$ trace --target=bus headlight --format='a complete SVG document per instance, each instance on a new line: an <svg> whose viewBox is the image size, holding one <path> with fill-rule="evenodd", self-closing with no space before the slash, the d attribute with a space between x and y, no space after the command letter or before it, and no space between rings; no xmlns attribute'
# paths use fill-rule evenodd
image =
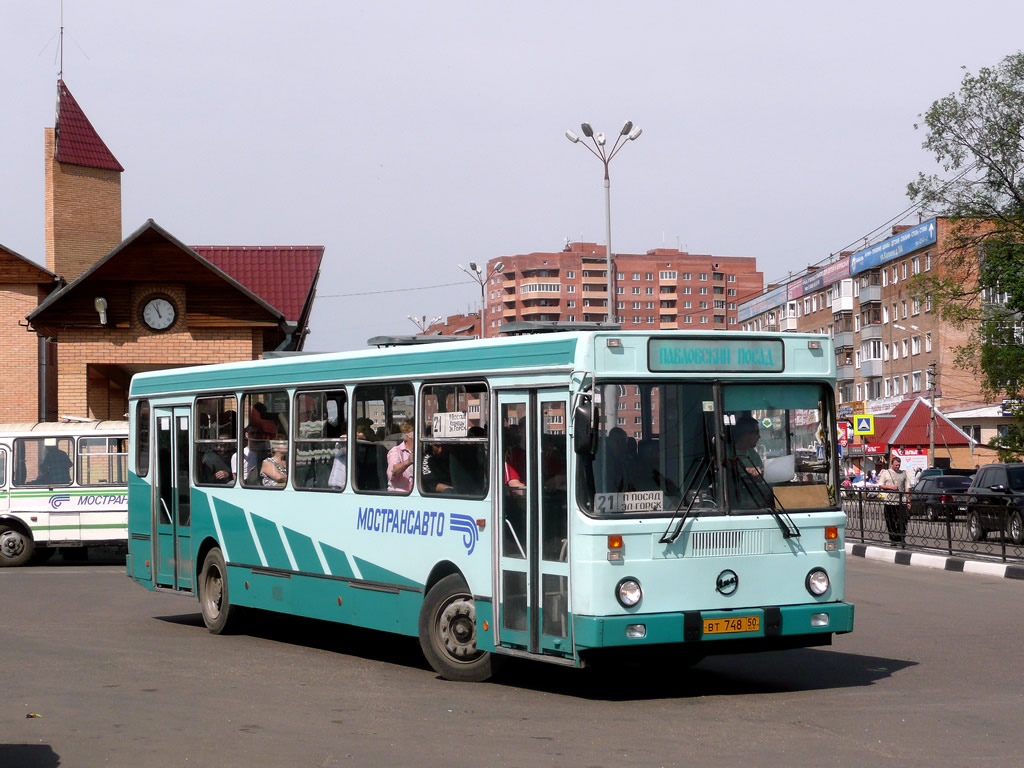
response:
<svg viewBox="0 0 1024 768"><path fill-rule="evenodd" d="M619 581L616 587L615 593L618 601L623 607L628 608L636 606L642 600L642 590L638 581L630 576Z"/></svg>
<svg viewBox="0 0 1024 768"><path fill-rule="evenodd" d="M806 578L805 585L808 591L815 596L820 596L826 593L830 586L830 582L827 572L822 569L816 569L809 572Z"/></svg>

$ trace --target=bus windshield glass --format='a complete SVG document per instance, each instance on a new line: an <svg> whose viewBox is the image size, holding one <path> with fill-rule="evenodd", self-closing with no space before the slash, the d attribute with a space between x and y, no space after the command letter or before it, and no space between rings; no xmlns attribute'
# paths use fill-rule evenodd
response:
<svg viewBox="0 0 1024 768"><path fill-rule="evenodd" d="M584 508L595 514L671 514L683 506L692 509L691 514L751 514L766 510L805 511L835 508L832 461L835 429L830 396L826 385L798 383L716 384L708 382L622 383L599 385L599 400L603 420L593 456L580 455L578 479L579 497Z"/></svg>

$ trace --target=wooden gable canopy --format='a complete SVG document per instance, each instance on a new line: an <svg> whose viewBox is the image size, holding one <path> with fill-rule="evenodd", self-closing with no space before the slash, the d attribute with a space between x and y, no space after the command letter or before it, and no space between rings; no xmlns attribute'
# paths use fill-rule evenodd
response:
<svg viewBox="0 0 1024 768"><path fill-rule="evenodd" d="M192 327L259 327L279 329L284 335L291 331L284 314L177 239L150 219L112 251L79 277L46 299L28 318L33 328L42 334L54 335L59 328L128 328L132 326L132 288L139 284L175 284L183 287L187 297L187 326ZM100 296L106 300L107 325L101 325L95 302Z"/></svg>

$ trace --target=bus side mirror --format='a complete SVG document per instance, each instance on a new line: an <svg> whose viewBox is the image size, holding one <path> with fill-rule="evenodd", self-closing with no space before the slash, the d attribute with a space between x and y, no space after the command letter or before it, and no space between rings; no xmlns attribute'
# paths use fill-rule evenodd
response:
<svg viewBox="0 0 1024 768"><path fill-rule="evenodd" d="M598 409L594 407L592 396L581 396L580 401L574 412L574 432L573 439L574 451L579 454L591 455L595 452L597 432L595 425Z"/></svg>

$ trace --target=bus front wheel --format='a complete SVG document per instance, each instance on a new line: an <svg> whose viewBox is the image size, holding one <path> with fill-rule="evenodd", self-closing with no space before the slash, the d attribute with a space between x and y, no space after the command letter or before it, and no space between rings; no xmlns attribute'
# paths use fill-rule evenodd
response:
<svg viewBox="0 0 1024 768"><path fill-rule="evenodd" d="M35 543L31 537L17 528L0 522L0 567L6 566L13 567L24 565L32 558Z"/></svg>
<svg viewBox="0 0 1024 768"><path fill-rule="evenodd" d="M230 604L225 561L220 548L213 548L207 554L204 560L199 583L200 591L199 597L203 620L209 631L214 634L228 633L235 623L239 608Z"/></svg>
<svg viewBox="0 0 1024 768"><path fill-rule="evenodd" d="M469 589L459 574L452 574L442 579L430 589L424 600L419 619L419 639L422 650L431 667L444 678L454 681L473 682L487 680L492 674L492 655L478 649L475 604Z"/></svg>

